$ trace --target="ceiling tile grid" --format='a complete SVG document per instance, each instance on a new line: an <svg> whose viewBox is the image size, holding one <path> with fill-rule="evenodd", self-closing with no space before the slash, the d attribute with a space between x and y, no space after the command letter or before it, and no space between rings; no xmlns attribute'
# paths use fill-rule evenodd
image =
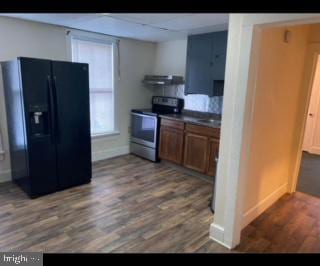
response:
<svg viewBox="0 0 320 266"><path fill-rule="evenodd" d="M130 38L147 41L158 42L182 39L185 39L188 35L223 30L227 29L228 21L229 17L228 14L217 14L213 13L199 14L175 13L126 13L72 14L29 14L25 14L21 13L17 14L9 14L0 14L0 16L4 16L45 23L69 27L111 35Z"/></svg>

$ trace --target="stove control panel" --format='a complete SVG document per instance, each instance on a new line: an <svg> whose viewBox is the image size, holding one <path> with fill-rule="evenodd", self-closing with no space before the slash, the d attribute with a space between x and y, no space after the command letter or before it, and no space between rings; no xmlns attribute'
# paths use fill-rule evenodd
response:
<svg viewBox="0 0 320 266"><path fill-rule="evenodd" d="M183 103L183 99L171 97L155 96L154 96L152 100L152 104L162 105L174 107L179 107L179 104L180 106L182 101Z"/></svg>

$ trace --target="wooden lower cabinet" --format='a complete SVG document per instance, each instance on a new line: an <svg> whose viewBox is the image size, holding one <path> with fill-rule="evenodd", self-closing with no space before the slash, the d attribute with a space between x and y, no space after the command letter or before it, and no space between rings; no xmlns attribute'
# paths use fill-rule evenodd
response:
<svg viewBox="0 0 320 266"><path fill-rule="evenodd" d="M183 139L184 141L183 134L184 136L183 130L180 130L173 128L162 126L161 125L160 131L160 135L159 156L160 158L165 160L179 164L183 163L182 162L183 146Z"/></svg>
<svg viewBox="0 0 320 266"><path fill-rule="evenodd" d="M192 133L186 133L185 136L184 158L184 166L193 170L203 173L205 173L207 169L207 163L208 141L208 137L194 134Z"/></svg>
<svg viewBox="0 0 320 266"><path fill-rule="evenodd" d="M207 169L206 174L211 176L215 176L216 174L216 168L217 164L216 159L218 158L219 150L219 139L211 138L209 138L209 145L208 143L209 148L207 164Z"/></svg>
<svg viewBox="0 0 320 266"><path fill-rule="evenodd" d="M160 133L159 158L178 164L181 164L187 168L211 176L215 176L216 172L216 158L218 158L219 146L220 129L201 126L180 122L163 119L161 121Z"/></svg>

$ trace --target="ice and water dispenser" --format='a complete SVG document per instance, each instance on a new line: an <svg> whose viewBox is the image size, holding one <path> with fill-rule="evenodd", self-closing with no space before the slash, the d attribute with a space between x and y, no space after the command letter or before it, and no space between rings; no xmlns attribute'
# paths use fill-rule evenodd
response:
<svg viewBox="0 0 320 266"><path fill-rule="evenodd" d="M29 112L30 126L31 136L35 137L39 137L49 135L49 125L48 106L46 105L30 105L29 108Z"/></svg>

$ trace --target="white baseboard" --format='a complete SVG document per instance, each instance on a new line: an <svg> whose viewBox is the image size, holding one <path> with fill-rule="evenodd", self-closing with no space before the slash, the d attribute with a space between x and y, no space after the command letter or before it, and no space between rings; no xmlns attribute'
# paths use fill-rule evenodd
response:
<svg viewBox="0 0 320 266"><path fill-rule="evenodd" d="M114 157L127 154L129 153L129 146L122 146L122 147L105 150L101 151L97 151L92 153L92 161L97 161ZM9 170L3 170L1 171L0 172L0 183L10 181L11 179L11 171Z"/></svg>
<svg viewBox="0 0 320 266"><path fill-rule="evenodd" d="M100 151L94 151L92 154L92 161L97 161L105 159L107 159L122 155L129 154L129 146L127 145L128 146L123 146L116 148L109 149Z"/></svg>
<svg viewBox="0 0 320 266"><path fill-rule="evenodd" d="M0 172L0 183L10 181L11 179L11 171L9 170L3 170L1 171Z"/></svg>
<svg viewBox="0 0 320 266"><path fill-rule="evenodd" d="M216 224L212 223L210 226L210 238L216 242L220 244L229 249L231 249L231 247L227 244L224 241L224 228Z"/></svg>
<svg viewBox="0 0 320 266"><path fill-rule="evenodd" d="M246 226L257 217L273 204L282 196L286 193L288 192L288 183L285 183L266 197L253 207L251 208L243 214L242 223L242 229Z"/></svg>

